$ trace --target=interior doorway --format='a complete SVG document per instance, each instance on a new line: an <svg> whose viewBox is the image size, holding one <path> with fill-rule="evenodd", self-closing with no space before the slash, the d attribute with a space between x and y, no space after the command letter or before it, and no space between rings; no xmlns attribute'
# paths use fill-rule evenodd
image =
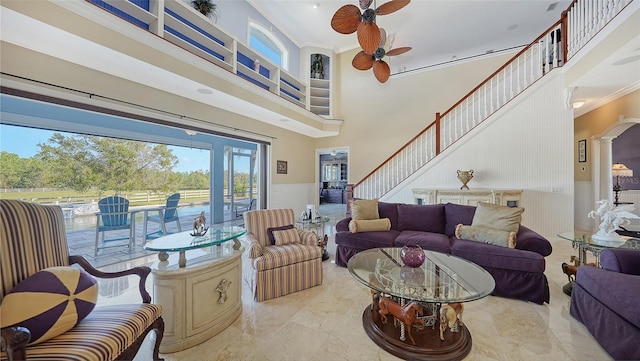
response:
<svg viewBox="0 0 640 361"><path fill-rule="evenodd" d="M317 150L317 168L316 166L318 197L318 204L346 204L347 199L346 194L346 186L349 181L349 147L337 147Z"/></svg>

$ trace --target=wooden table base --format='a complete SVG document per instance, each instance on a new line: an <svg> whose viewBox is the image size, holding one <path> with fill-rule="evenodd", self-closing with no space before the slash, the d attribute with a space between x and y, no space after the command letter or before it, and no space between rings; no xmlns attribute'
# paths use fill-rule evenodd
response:
<svg viewBox="0 0 640 361"><path fill-rule="evenodd" d="M423 330L413 329L412 334L417 345L412 344L408 336L405 341L400 341L400 326L395 327L392 316L388 317L388 322L384 325L379 314L371 311L371 307L367 306L363 313L363 326L368 336L381 348L397 357L407 360L461 360L469 354L472 346L472 341L470 333L465 325L459 325L458 332L454 333L447 329L444 333L444 341L440 341L439 330L439 321L432 327L427 327Z"/></svg>

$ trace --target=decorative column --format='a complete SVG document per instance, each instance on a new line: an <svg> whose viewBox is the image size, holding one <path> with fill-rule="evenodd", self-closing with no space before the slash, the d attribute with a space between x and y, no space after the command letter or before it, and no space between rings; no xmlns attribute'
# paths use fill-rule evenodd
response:
<svg viewBox="0 0 640 361"><path fill-rule="evenodd" d="M599 174L600 186L599 198L596 200L607 199L611 202L613 202L613 186L611 169L613 164L612 159L612 142L615 137L606 136L599 139L600 145L600 170Z"/></svg>

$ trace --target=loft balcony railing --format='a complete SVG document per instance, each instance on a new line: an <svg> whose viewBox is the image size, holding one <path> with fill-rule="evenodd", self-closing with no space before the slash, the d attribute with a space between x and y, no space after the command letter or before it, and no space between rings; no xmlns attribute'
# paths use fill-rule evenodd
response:
<svg viewBox="0 0 640 361"><path fill-rule="evenodd" d="M348 186L348 191L353 197L366 199L382 197L410 176L418 171L443 151L450 147L477 126L512 100L554 68L559 67L569 60L612 19L633 0L592 0L580 1L576 0L564 11L560 20L554 24L450 108L441 114L437 113L434 120L425 128L369 174L353 186Z"/></svg>
<svg viewBox="0 0 640 361"><path fill-rule="evenodd" d="M189 6L186 2L179 0L85 0L145 30L153 33L182 48L222 68L303 108L309 110L307 99L307 85L268 59L220 29L207 18ZM255 68L255 60L259 61L258 69Z"/></svg>

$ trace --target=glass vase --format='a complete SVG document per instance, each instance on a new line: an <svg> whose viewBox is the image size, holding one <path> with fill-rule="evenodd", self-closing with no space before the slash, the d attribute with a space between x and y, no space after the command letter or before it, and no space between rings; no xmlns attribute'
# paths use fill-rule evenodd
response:
<svg viewBox="0 0 640 361"><path fill-rule="evenodd" d="M424 252L420 246L416 245L404 245L401 250L401 259L404 264L409 267L414 268L420 267L425 261L425 256Z"/></svg>

